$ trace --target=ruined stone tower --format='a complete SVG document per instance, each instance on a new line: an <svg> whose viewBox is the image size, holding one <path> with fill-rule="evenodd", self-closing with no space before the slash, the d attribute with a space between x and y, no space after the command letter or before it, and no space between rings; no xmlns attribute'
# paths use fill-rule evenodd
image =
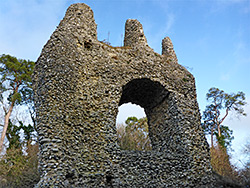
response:
<svg viewBox="0 0 250 188"><path fill-rule="evenodd" d="M39 159L39 166L42 178L36 187L174 187L213 187L213 180L209 156L209 148L200 125L200 115L196 97L195 80L191 73L178 63L171 40L167 38L163 39L162 46L162 56L155 52L149 47L141 24L136 20L127 20L125 27L124 47L113 47L97 40L96 24L94 19L92 10L86 4L74 4L69 7L65 16L44 47L37 62L33 77L34 81L33 86L35 93L35 103L37 118L40 150ZM152 145L152 151L129 151L121 150L117 143L116 126L116 118L119 106L128 102L136 104L144 108L148 119L150 137Z"/></svg>

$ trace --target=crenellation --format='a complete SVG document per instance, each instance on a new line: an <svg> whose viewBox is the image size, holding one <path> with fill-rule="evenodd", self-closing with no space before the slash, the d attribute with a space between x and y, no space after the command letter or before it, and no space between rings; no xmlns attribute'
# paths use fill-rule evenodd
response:
<svg viewBox="0 0 250 188"><path fill-rule="evenodd" d="M175 62L178 62L177 57L175 53L173 45L171 39L169 37L165 37L162 41L162 55L164 55L168 57L170 59Z"/></svg>
<svg viewBox="0 0 250 188"><path fill-rule="evenodd" d="M124 42L124 46L128 46L133 47L139 45L146 46L147 44L147 40L144 34L143 28L141 23L138 20L134 19L129 19L126 21L125 28L125 33Z"/></svg>
<svg viewBox="0 0 250 188"><path fill-rule="evenodd" d="M93 39L97 40L97 24L95 23L94 16L93 12L91 8L85 4L81 3L77 3L72 5L67 9L66 14L68 16L65 16L59 25L57 29L57 30L60 34L60 31L65 30L70 30L67 32L72 32L73 35L74 33L76 37L81 37L82 33L83 34L87 37L88 36L92 38ZM76 34L72 31L74 31L77 30ZM56 35L55 33L54 36Z"/></svg>

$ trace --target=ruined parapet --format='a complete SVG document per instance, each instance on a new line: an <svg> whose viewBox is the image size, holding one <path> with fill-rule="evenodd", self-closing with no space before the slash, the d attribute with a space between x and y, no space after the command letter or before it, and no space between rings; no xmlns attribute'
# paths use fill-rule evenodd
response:
<svg viewBox="0 0 250 188"><path fill-rule="evenodd" d="M173 63L169 57L174 56L170 43L166 39L166 44L163 51L164 55L158 54L148 47L143 33L142 26L137 20L127 20L126 25L126 32L124 42L126 48L110 46L97 40L95 23L92 10L86 4L74 4L69 7L64 18L43 49L37 62L33 76L33 84L37 122L38 137L40 150L39 159L39 166L41 177L38 187L132 187L214 187L214 180L209 155L209 148L200 125L200 114L196 97L195 80L191 73L177 63ZM151 151L131 151L121 150L117 142L116 125L116 119L119 106L129 102L134 103L144 108L148 119L149 129L149 137L153 146Z"/></svg>
<svg viewBox="0 0 250 188"><path fill-rule="evenodd" d="M138 45L143 45L141 46L147 45L147 40L144 34L143 28L141 23L138 20L134 19L128 19L126 22L125 27L125 31L124 46L128 46L132 47Z"/></svg>
<svg viewBox="0 0 250 188"><path fill-rule="evenodd" d="M89 36L90 36L94 39L97 39L97 26L95 22L93 12L91 8L85 4L83 4L78 3L70 6L67 10L66 15L60 24L59 27L64 29L69 30L72 32L75 30L77 30L79 34L83 34Z"/></svg>
<svg viewBox="0 0 250 188"><path fill-rule="evenodd" d="M162 41L162 55L166 56L167 57L173 61L177 62L177 57L175 52L174 49L171 39L169 37L165 37Z"/></svg>

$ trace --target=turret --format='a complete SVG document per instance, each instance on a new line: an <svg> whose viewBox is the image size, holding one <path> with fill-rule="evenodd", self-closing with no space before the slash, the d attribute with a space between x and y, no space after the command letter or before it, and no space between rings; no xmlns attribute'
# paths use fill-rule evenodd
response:
<svg viewBox="0 0 250 188"><path fill-rule="evenodd" d="M147 45L147 40L144 34L143 28L141 23L138 20L134 19L128 19L126 22L125 27L125 31L124 46L130 46L132 47L138 45Z"/></svg>
<svg viewBox="0 0 250 188"><path fill-rule="evenodd" d="M170 38L169 37L165 37L162 41L162 55L164 55L168 57L170 58L168 59L177 60L177 56L176 56L172 42Z"/></svg>
<svg viewBox="0 0 250 188"><path fill-rule="evenodd" d="M77 30L77 32L81 34L83 36L89 36L94 39L97 39L97 26L94 19L94 15L92 9L87 5L82 3L78 3L70 6L67 10L64 18L60 24L60 26L64 25L63 27L69 29L67 30L71 30L67 32L73 32Z"/></svg>

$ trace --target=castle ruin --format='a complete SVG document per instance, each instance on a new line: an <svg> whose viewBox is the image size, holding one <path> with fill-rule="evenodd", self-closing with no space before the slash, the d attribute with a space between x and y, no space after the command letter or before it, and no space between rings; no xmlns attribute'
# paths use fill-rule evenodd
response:
<svg viewBox="0 0 250 188"><path fill-rule="evenodd" d="M192 74L179 64L171 40L167 37L162 40L162 55L155 52L149 47L140 22L132 19L127 20L125 27L124 47L113 47L97 40L97 29L92 10L86 4L73 4L68 9L65 16L44 47L36 64L33 80L33 88L35 92L35 102L40 150L39 159L39 167L41 174L41 179L37 187L144 187L150 188L177 187L214 187L214 181L209 154L209 147L200 125L200 115L196 95L195 80ZM117 143L116 120L119 106L129 102L139 105L144 108L149 123L149 135L152 145L152 151L130 151L122 150Z"/></svg>

